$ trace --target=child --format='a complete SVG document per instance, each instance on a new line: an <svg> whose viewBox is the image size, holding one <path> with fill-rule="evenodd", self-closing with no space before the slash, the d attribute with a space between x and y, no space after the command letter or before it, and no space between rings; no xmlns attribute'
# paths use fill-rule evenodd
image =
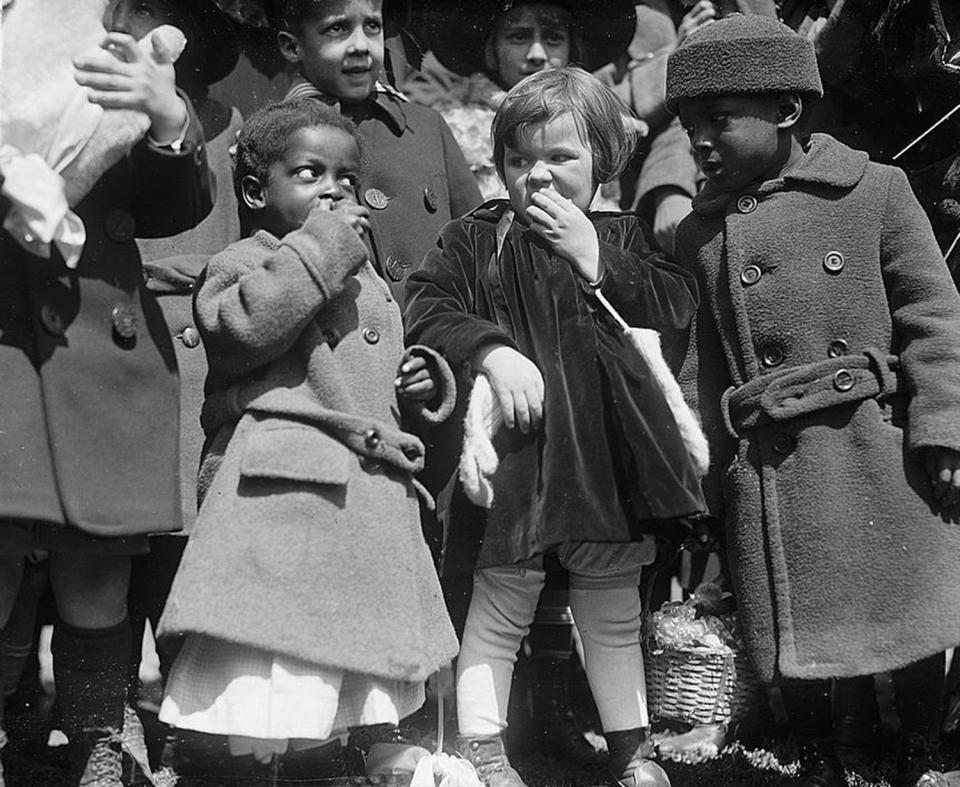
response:
<svg viewBox="0 0 960 787"><path fill-rule="evenodd" d="M3 97L4 144L11 144L17 124L31 125L9 107L15 93L30 89L29 109L44 107L64 118L64 106L48 106L67 90L81 93L71 120L38 129L45 134L77 135L66 183L59 184L86 230L78 261L56 244L46 254L18 243L10 202L14 168L6 149L0 172L4 229L0 236L0 276L3 319L0 364L4 375L0 404L4 424L1 445L0 623L6 625L27 557L41 550L49 554L49 574L58 614L51 645L61 725L70 742L71 784L117 787L132 777L133 762L121 739L131 638L126 602L131 556L148 551L147 533L171 530L179 526L177 471L177 381L172 347L155 300L146 289L135 237L170 235L197 224L211 208L201 128L188 102L175 89L173 64L155 59L131 36L102 30L103 4L77 3L3 3L5 89ZM76 118L100 114L102 109L142 114L150 131L131 149L118 150L94 131L80 149ZM59 25L73 43L93 32L102 48L69 59L36 44L34 35L57 39L49 25ZM32 58L68 80L26 82L23 71ZM97 128L103 127L110 112L103 111ZM86 167L75 166L92 150Z"/></svg>
<svg viewBox="0 0 960 787"><path fill-rule="evenodd" d="M773 19L735 14L696 31L670 57L667 74L668 103L686 128L707 182L678 233L679 258L696 271L704 294L683 379L698 402L715 458L712 507L726 515L731 560L746 642L761 679L780 683L801 747L802 782L813 786L845 783L830 740L830 679L893 670L903 734L897 783L912 785L936 752L943 650L960 643L960 587L955 577L960 531L953 521L960 496L960 302L925 216L899 169L874 163L825 134L803 137L798 128L804 106L822 92L812 44Z"/></svg>
<svg viewBox="0 0 960 787"><path fill-rule="evenodd" d="M680 527L675 520L703 509L696 475L663 394L598 305L594 292L600 289L633 325L683 330L698 303L691 276L654 253L648 229L630 214L586 214L598 185L617 176L633 147L618 98L586 72L574 66L535 73L508 92L493 122L495 160L511 198L488 204L445 228L438 245L408 282L407 337L435 348L455 367L466 366L487 376L503 413L505 428L495 441L501 464L493 479L494 503L479 524L454 517L446 558L450 566L459 542L472 533L482 534L474 588L458 662L457 684L460 749L476 765L487 784L522 785L504 753L503 739L513 663L533 616L544 580L544 558L555 554L570 573L570 605L583 642L585 667L609 744L611 774L625 784L669 784L665 773L649 758L640 626L639 571L653 559L654 542L639 533ZM476 520L484 510L473 507L467 517Z"/></svg>
<svg viewBox="0 0 960 787"><path fill-rule="evenodd" d="M360 141L353 123L323 103L307 99L269 105L249 118L238 141L235 189L256 232L211 259L196 293L195 311L210 365L202 419L208 440L199 483L205 497L161 622L160 633L188 635L170 676L160 716L166 723L200 732L230 734L231 751L265 763L291 747L283 765L288 776L297 776L297 750L322 747L328 754L349 726L396 722L423 704L423 680L455 656L457 642L444 608L431 558L420 532L413 473L423 465L423 444L399 428L399 411L434 421L449 414L454 394L450 369L423 347L402 353L399 309L373 268L362 239L369 227L368 210L356 203L353 191L360 176Z"/></svg>

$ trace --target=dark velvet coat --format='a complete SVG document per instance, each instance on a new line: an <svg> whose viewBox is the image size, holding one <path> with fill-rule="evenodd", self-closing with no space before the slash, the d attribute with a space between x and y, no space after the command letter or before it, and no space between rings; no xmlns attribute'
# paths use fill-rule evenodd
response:
<svg viewBox="0 0 960 787"><path fill-rule="evenodd" d="M191 111L191 126L179 154L143 141L104 174L74 210L83 220L88 238L76 269L68 271L57 251L49 261L25 252L6 232L0 232L0 386L0 518L33 519L71 525L93 535L110 536L176 530L180 525L178 466L178 393L176 364L170 337L154 296L146 288L136 238L172 235L197 224L211 208L211 197L199 123Z"/></svg>
<svg viewBox="0 0 960 787"><path fill-rule="evenodd" d="M503 428L493 441L501 462L493 480L495 500L480 526L460 519L452 523L451 542L483 532L478 566L504 565L546 552L562 543L585 541L627 542L638 536L637 520L663 520L703 510L699 485L666 402L645 364L624 344L621 333L610 324L567 261L554 254L532 231L515 221L505 236L502 255L496 256L496 225L509 203L493 201L443 229L438 245L409 279L405 315L408 342L423 343L439 351L454 367L463 369L481 346L498 342L519 350L538 365L545 382L544 427L533 435ZM630 324L673 332L685 329L698 301L693 277L655 252L646 227L631 214L590 214L598 233L601 259L607 273L602 290ZM448 551L447 570L456 570L452 546ZM496 297L503 305L499 319L492 304Z"/></svg>
<svg viewBox="0 0 960 787"><path fill-rule="evenodd" d="M696 270L703 298L681 382L689 399L697 400L715 460L707 487L714 512L725 515L735 586L749 652L761 678L829 678L887 671L960 643L959 525L936 509L922 459L923 448L940 445L960 450L960 301L926 219L900 169L868 162L868 158L825 135L814 135L805 156L781 177L734 194L701 193L678 232L678 258Z"/></svg>

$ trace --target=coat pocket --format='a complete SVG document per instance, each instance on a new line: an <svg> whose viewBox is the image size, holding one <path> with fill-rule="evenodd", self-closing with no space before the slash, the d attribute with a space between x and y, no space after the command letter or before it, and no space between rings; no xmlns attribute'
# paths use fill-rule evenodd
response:
<svg viewBox="0 0 960 787"><path fill-rule="evenodd" d="M285 422L273 424L264 423L249 435L241 460L240 475L242 479L278 479L326 485L346 485L355 460L350 449L331 436L313 427Z"/></svg>

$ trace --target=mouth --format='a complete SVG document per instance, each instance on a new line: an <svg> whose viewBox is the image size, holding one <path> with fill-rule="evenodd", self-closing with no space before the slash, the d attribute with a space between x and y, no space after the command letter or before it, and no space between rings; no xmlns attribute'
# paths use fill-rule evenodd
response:
<svg viewBox="0 0 960 787"><path fill-rule="evenodd" d="M351 66L342 68L342 73L349 76L363 76L367 75L371 72L371 68L368 66Z"/></svg>
<svg viewBox="0 0 960 787"><path fill-rule="evenodd" d="M699 163L701 169L706 177L709 178L716 176L722 168L721 162L709 159L707 160L701 160Z"/></svg>

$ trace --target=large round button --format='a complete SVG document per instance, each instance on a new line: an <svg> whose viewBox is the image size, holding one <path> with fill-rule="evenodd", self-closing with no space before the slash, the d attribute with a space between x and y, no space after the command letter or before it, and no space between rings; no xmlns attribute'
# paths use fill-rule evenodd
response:
<svg viewBox="0 0 960 787"><path fill-rule="evenodd" d="M775 453L781 455L787 454L793 449L793 440L788 434L781 433L774 436L772 443L772 448Z"/></svg>
<svg viewBox="0 0 960 787"><path fill-rule="evenodd" d="M849 351L849 346L845 339L837 339L830 342L828 346L828 356L834 358L846 355Z"/></svg>
<svg viewBox="0 0 960 787"><path fill-rule="evenodd" d="M375 449L381 445L381 437L377 429L369 429L364 436L364 441L366 446L371 449Z"/></svg>
<svg viewBox="0 0 960 787"><path fill-rule="evenodd" d="M127 304L117 304L111 312L111 319L115 333L121 340L130 340L136 337L139 319L137 314L134 308Z"/></svg>
<svg viewBox="0 0 960 787"><path fill-rule="evenodd" d="M380 339L380 335L379 331L373 328L366 328L363 332L363 338L370 344L376 344Z"/></svg>
<svg viewBox="0 0 960 787"><path fill-rule="evenodd" d="M837 391L844 392L851 390L856 385L856 379L850 371L846 369L840 369L834 374L833 381L833 386Z"/></svg>
<svg viewBox="0 0 960 787"><path fill-rule="evenodd" d="M758 282L762 275L761 269L756 265L751 264L742 269L740 276L742 282L745 286L749 286Z"/></svg>
<svg viewBox="0 0 960 787"><path fill-rule="evenodd" d="M388 206L390 199L382 190L375 188L369 188L364 193L364 199L368 206L376 210L383 210Z"/></svg>
<svg viewBox="0 0 960 787"><path fill-rule="evenodd" d="M434 213L437 211L439 203L436 193L431 187L426 187L424 190L424 202L426 207L429 212Z"/></svg>
<svg viewBox="0 0 960 787"><path fill-rule="evenodd" d="M390 279L396 282L401 281L404 277L406 270L410 264L404 262L401 258L395 255L389 255L386 260L385 267L388 275Z"/></svg>
<svg viewBox="0 0 960 787"><path fill-rule="evenodd" d="M200 335L196 328L188 326L182 330L180 337L181 341L185 347L192 349L198 347L200 344Z"/></svg>
<svg viewBox="0 0 960 787"><path fill-rule="evenodd" d="M113 241L119 243L125 243L131 241L135 236L136 229L133 217L129 212L121 209L114 209L106 216L104 228L107 237Z"/></svg>
<svg viewBox="0 0 960 787"><path fill-rule="evenodd" d="M51 304L47 303L42 306L40 310L40 321L46 331L55 336L60 336L64 334L65 330L65 323L63 318L57 309Z"/></svg>
<svg viewBox="0 0 960 787"><path fill-rule="evenodd" d="M776 367L783 363L785 356L784 349L778 344L770 344L762 347L761 352L761 361L764 366L769 367Z"/></svg>
<svg viewBox="0 0 960 787"><path fill-rule="evenodd" d="M422 453L418 446L411 444L406 444L402 450L406 458L411 461L415 461L421 457Z"/></svg>
<svg viewBox="0 0 960 787"><path fill-rule="evenodd" d="M845 261L842 253L838 251L829 251L824 255L823 262L823 266L828 272L833 273L839 272L843 269Z"/></svg>
<svg viewBox="0 0 960 787"><path fill-rule="evenodd" d="M737 201L736 205L739 212L745 214L753 212L757 207L758 203L756 198L752 195L742 195Z"/></svg>

